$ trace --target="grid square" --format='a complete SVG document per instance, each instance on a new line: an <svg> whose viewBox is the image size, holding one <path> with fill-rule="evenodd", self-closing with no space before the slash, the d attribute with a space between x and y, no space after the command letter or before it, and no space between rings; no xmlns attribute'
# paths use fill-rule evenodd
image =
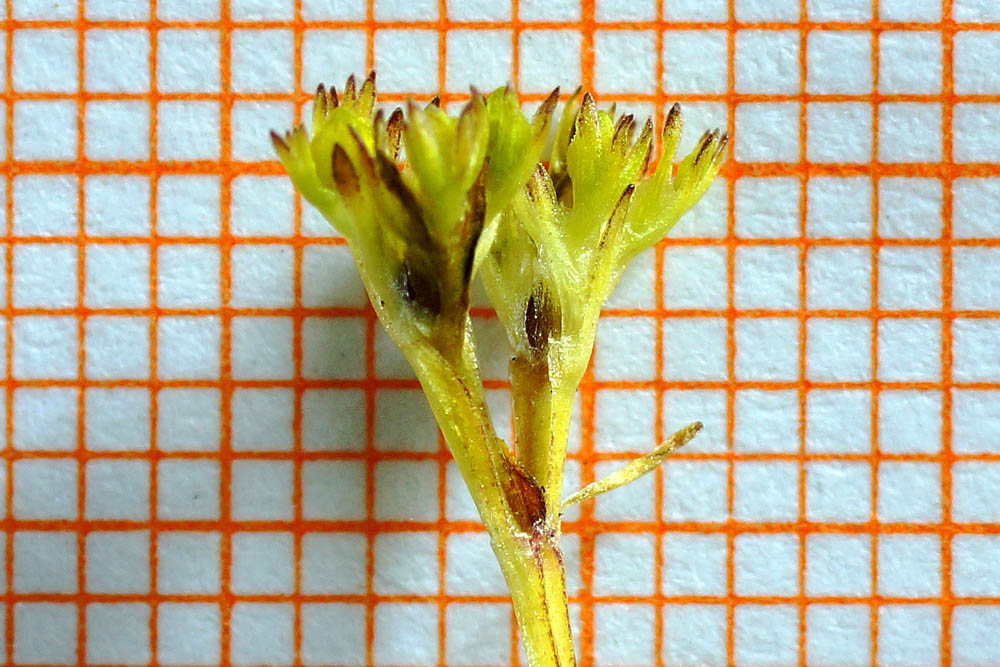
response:
<svg viewBox="0 0 1000 667"><path fill-rule="evenodd" d="M526 30L521 33L519 43L519 57L522 62L546 62L546 68L520 68L518 85L521 91L528 93L547 93L557 86L580 80L580 66L581 35L577 30Z"/></svg>
<svg viewBox="0 0 1000 667"><path fill-rule="evenodd" d="M233 159L247 161L265 161L273 158L273 147L268 136L268 131L273 128L289 127L293 125L293 107L290 103L269 101L234 101L231 113L231 149Z"/></svg>
<svg viewBox="0 0 1000 667"><path fill-rule="evenodd" d="M22 92L47 92L68 93L76 91L79 84L77 74L77 32L69 29L23 29L14 31L12 42L11 73L13 89Z"/></svg>
<svg viewBox="0 0 1000 667"><path fill-rule="evenodd" d="M293 190L289 180L283 177L246 175L242 175L232 180L231 188L231 214L230 225L232 233L242 237L265 236L290 236L293 232L294 203Z"/></svg>
<svg viewBox="0 0 1000 667"><path fill-rule="evenodd" d="M871 519L871 489L871 466L866 463L843 461L816 461L806 463L806 517L812 521L844 523L862 523Z"/></svg>
<svg viewBox="0 0 1000 667"><path fill-rule="evenodd" d="M727 492L727 464L716 461L669 461L664 464L664 483L662 515L666 521L679 522L693 521L722 522L728 517Z"/></svg>
<svg viewBox="0 0 1000 667"><path fill-rule="evenodd" d="M510 81L513 70L513 50L512 33L508 30L455 30L449 30L446 38L447 48L446 88L450 91L465 92L470 85L489 91Z"/></svg>
<svg viewBox="0 0 1000 667"><path fill-rule="evenodd" d="M293 3L289 0L232 0L230 8L231 16L237 20L254 21L270 21L291 20L294 15Z"/></svg>
<svg viewBox="0 0 1000 667"><path fill-rule="evenodd" d="M170 237L187 236L208 237L217 236L220 231L220 181L218 176L210 175L179 175L165 174L158 180L157 195L157 233Z"/></svg>
<svg viewBox="0 0 1000 667"><path fill-rule="evenodd" d="M489 536L483 532L464 532L448 535L446 539L445 573L444 578L445 592L449 594L466 595L504 595L507 589L497 561L490 545Z"/></svg>
<svg viewBox="0 0 1000 667"><path fill-rule="evenodd" d="M149 48L149 33L143 30L127 29L95 29L85 32L85 45L84 80L86 89L91 92L122 92L139 93L148 91L150 87Z"/></svg>
<svg viewBox="0 0 1000 667"><path fill-rule="evenodd" d="M799 539L794 534L758 534L746 533L735 536L733 548L734 590L738 595L792 596L798 592Z"/></svg>
<svg viewBox="0 0 1000 667"><path fill-rule="evenodd" d="M941 489L941 467L935 463L884 461L879 463L877 510L879 520L886 523L898 522L911 523L933 523L942 519Z"/></svg>
<svg viewBox="0 0 1000 667"><path fill-rule="evenodd" d="M651 318L629 317L605 317L598 321L593 362L594 375L597 380L650 380L655 378L656 372L655 348L657 335L656 322Z"/></svg>
<svg viewBox="0 0 1000 667"><path fill-rule="evenodd" d="M164 602L158 605L157 622L157 655L161 664L174 666L191 665L217 665L220 658L221 636L221 613L218 605L211 603L183 602L173 603Z"/></svg>
<svg viewBox="0 0 1000 667"><path fill-rule="evenodd" d="M157 149L159 157L164 160L189 161L218 159L220 152L220 108L217 102L184 100L160 102L158 106Z"/></svg>
<svg viewBox="0 0 1000 667"><path fill-rule="evenodd" d="M373 658L374 664L379 666L398 665L426 667L437 664L438 659L437 624L437 613L434 605L425 603L382 603L375 606L374 613L374 629Z"/></svg>
<svg viewBox="0 0 1000 667"><path fill-rule="evenodd" d="M220 36L218 31L185 28L159 30L157 38L157 87L160 92L217 92L221 89L220 56Z"/></svg>
<svg viewBox="0 0 1000 667"><path fill-rule="evenodd" d="M910 665L937 663L940 659L941 612L939 607L931 605L884 605L879 608L878 629L878 664L894 667L904 667Z"/></svg>
<svg viewBox="0 0 1000 667"><path fill-rule="evenodd" d="M952 249L953 267L953 306L958 309L969 310L995 310L997 306L995 295L1000 282L1000 267L997 263L1000 259L1000 248L973 248L956 248Z"/></svg>
<svg viewBox="0 0 1000 667"><path fill-rule="evenodd" d="M740 247L736 249L734 273L734 304L739 308L748 309L752 308L789 310L797 308L799 303L798 283L799 269L799 250L793 246L768 246Z"/></svg>
<svg viewBox="0 0 1000 667"><path fill-rule="evenodd" d="M55 520L77 518L77 485L78 465L75 460L63 458L34 458L17 460L12 463L13 489L12 508L13 516L19 519Z"/></svg>
<svg viewBox="0 0 1000 667"><path fill-rule="evenodd" d="M24 379L75 379L78 374L78 335L76 318L44 315L15 317L12 326L12 369L14 377Z"/></svg>
<svg viewBox="0 0 1000 667"><path fill-rule="evenodd" d="M410 389L384 389L376 391L375 402L375 447L381 450L392 451L438 451L439 445L437 436L438 430L425 396L421 391Z"/></svg>
<svg viewBox="0 0 1000 667"><path fill-rule="evenodd" d="M364 420L344 417L346 415L365 415L364 395L360 390L348 389L311 389L305 391L302 397L301 437L303 450L312 451L330 450L337 451L361 451L366 444Z"/></svg>
<svg viewBox="0 0 1000 667"><path fill-rule="evenodd" d="M735 325L735 356L734 373L738 380L793 380L799 377L799 322L792 318L763 318L749 317L737 319Z"/></svg>
<svg viewBox="0 0 1000 667"><path fill-rule="evenodd" d="M163 460L157 466L157 518L169 520L203 520L218 519L220 499L220 467L218 461L184 460Z"/></svg>
<svg viewBox="0 0 1000 667"><path fill-rule="evenodd" d="M197 0L162 0L157 3L157 18L168 21L211 21L219 19L219 7L210 3L204 3Z"/></svg>
<svg viewBox="0 0 1000 667"><path fill-rule="evenodd" d="M85 373L87 378L103 380L116 379L143 379L149 376L150 323L146 317L94 316L87 319L85 323L84 349L85 355Z"/></svg>
<svg viewBox="0 0 1000 667"><path fill-rule="evenodd" d="M238 388L234 391L231 403L231 442L234 450L257 451L290 451L293 447L294 396L290 390L274 388Z"/></svg>
<svg viewBox="0 0 1000 667"><path fill-rule="evenodd" d="M1000 139L991 131L1000 119L1000 104L974 103L955 104L952 121L953 155L956 162L964 163L975 162L994 162L1000 159Z"/></svg>
<svg viewBox="0 0 1000 667"><path fill-rule="evenodd" d="M898 103L883 103L879 107L878 152L879 160L892 163L937 162L942 159L942 140L941 131L942 107L938 104L902 102Z"/></svg>
<svg viewBox="0 0 1000 667"><path fill-rule="evenodd" d="M726 536L719 534L666 533L663 537L663 575L662 588L666 595L724 595L726 590L726 557L727 551Z"/></svg>
<svg viewBox="0 0 1000 667"><path fill-rule="evenodd" d="M150 606L144 603L90 603L86 609L86 644L85 649L87 664L146 665L150 660L152 655L150 638Z"/></svg>
<svg viewBox="0 0 1000 667"><path fill-rule="evenodd" d="M320 83L340 88L350 75L365 72L365 54L367 50L367 36L362 30L309 30L305 31L302 44L302 78L301 85L304 90L311 91ZM384 82L381 75L378 82L380 90ZM363 3L357 3L362 10L362 20L364 11ZM306 14L306 7L303 3L303 13Z"/></svg>
<svg viewBox="0 0 1000 667"><path fill-rule="evenodd" d="M797 162L800 156L799 123L799 110L797 104L778 102L739 103L735 112L735 142L734 157L741 162L779 162L790 163Z"/></svg>
<svg viewBox="0 0 1000 667"><path fill-rule="evenodd" d="M450 665L505 665L511 661L511 605L504 604L453 603L447 607L445 620L446 628L445 662Z"/></svg>
<svg viewBox="0 0 1000 667"><path fill-rule="evenodd" d="M728 51L728 40L725 32L716 30L703 30L693 31L669 30L664 32L663 41L663 84L666 91L672 93L721 93L726 90L728 79L727 57ZM699 58L691 58L692 53L702 54Z"/></svg>
<svg viewBox="0 0 1000 667"><path fill-rule="evenodd" d="M872 203L873 191L871 178L863 177L814 177L807 182L807 201L806 230L809 237L846 239L857 238L870 238L872 233Z"/></svg>
<svg viewBox="0 0 1000 667"><path fill-rule="evenodd" d="M870 32L860 31L841 31L815 30L808 33L807 48L807 76L806 87L808 92L824 94L862 94L871 92L873 87L871 62L872 54L872 38Z"/></svg>
<svg viewBox="0 0 1000 667"><path fill-rule="evenodd" d="M294 374L293 345L294 332L292 319L288 317L233 317L231 324L231 346L232 376L237 379L250 380L291 379Z"/></svg>
<svg viewBox="0 0 1000 667"><path fill-rule="evenodd" d="M976 462L960 461L952 465L952 517L955 522L1000 523L1000 468L996 462Z"/></svg>
<svg viewBox="0 0 1000 667"><path fill-rule="evenodd" d="M304 665L317 666L331 664L359 665L365 662L365 608L362 604L340 603L308 603L301 606L301 658Z"/></svg>
<svg viewBox="0 0 1000 667"><path fill-rule="evenodd" d="M309 317L304 320L302 327L302 375L307 378L355 379L365 377L365 360L364 349L365 323L363 319L342 317L332 318Z"/></svg>
<svg viewBox="0 0 1000 667"><path fill-rule="evenodd" d="M995 382L1000 375L1000 320L992 319L976 319L956 318L952 325L953 349L953 378L959 382L970 381L978 381Z"/></svg>
<svg viewBox="0 0 1000 667"><path fill-rule="evenodd" d="M940 537L932 534L885 534L878 537L878 592L884 596L914 598L938 596L941 591L941 552Z"/></svg>
<svg viewBox="0 0 1000 667"><path fill-rule="evenodd" d="M647 475L623 487L616 489L614 493L603 494L596 499L594 513L595 518L600 521L619 522L652 521L656 515L654 499L654 476ZM595 479L599 479L622 467L628 461L620 460L602 461L595 465Z"/></svg>
<svg viewBox="0 0 1000 667"><path fill-rule="evenodd" d="M12 407L13 415L12 443L15 448L23 450L39 450L66 451L74 449L77 445L77 424L78 390L74 388L56 387L21 387L14 390Z"/></svg>
<svg viewBox="0 0 1000 667"><path fill-rule="evenodd" d="M806 308L820 310L827 309L862 310L871 308L871 252L869 248L815 245L808 249L806 261Z"/></svg>
<svg viewBox="0 0 1000 667"><path fill-rule="evenodd" d="M940 0L880 0L880 18L891 21L908 21L935 22L941 19L942 15ZM958 0L957 5L961 5L964 0Z"/></svg>
<svg viewBox="0 0 1000 667"><path fill-rule="evenodd" d="M880 448L888 453L934 453L940 448L939 434L941 433L942 395L937 391L892 390L879 393L879 431L878 436Z"/></svg>
<svg viewBox="0 0 1000 667"><path fill-rule="evenodd" d="M150 543L148 531L93 531L86 536L85 549L85 587L87 592L102 594L145 594L150 592L150 564L149 551Z"/></svg>
<svg viewBox="0 0 1000 667"><path fill-rule="evenodd" d="M806 373L808 378L821 381L866 381L871 379L872 375L870 348L872 324L870 320L855 318L814 318L806 321Z"/></svg>
<svg viewBox="0 0 1000 667"><path fill-rule="evenodd" d="M68 665L76 664L77 610L75 605L70 603L42 602L23 602L12 606L14 632L12 651L13 661L19 664L45 664Z"/></svg>
<svg viewBox="0 0 1000 667"><path fill-rule="evenodd" d="M35 0L11 0L12 9L11 17L16 19L29 20L56 20L60 19L69 20L77 18L77 9L71 5L55 5Z"/></svg>
<svg viewBox="0 0 1000 667"><path fill-rule="evenodd" d="M512 14L510 0L447 0L447 16L454 21L503 21L510 20Z"/></svg>
<svg viewBox="0 0 1000 667"><path fill-rule="evenodd" d="M654 660L654 626L656 614L653 605L641 604L616 604L594 604L594 631L595 637L594 664L602 667L614 665L641 665L652 664Z"/></svg>
<svg viewBox="0 0 1000 667"><path fill-rule="evenodd" d="M880 379L894 381L935 381L941 377L941 324L939 320L916 318L890 318L880 320L878 324L878 346L879 350L878 375Z"/></svg>
<svg viewBox="0 0 1000 667"><path fill-rule="evenodd" d="M748 521L793 521L799 516L798 488L799 482L799 466L795 463L783 461L739 461L734 464L733 514L737 519Z"/></svg>
<svg viewBox="0 0 1000 667"><path fill-rule="evenodd" d="M993 390L952 390L952 440L954 452L962 453L994 453L1000 450L1000 392Z"/></svg>
<svg viewBox="0 0 1000 667"><path fill-rule="evenodd" d="M995 644L994 629L1000 621L1000 609L995 605L964 605L955 607L952 617L952 656L954 663L967 667L996 661L998 656Z"/></svg>
<svg viewBox="0 0 1000 667"><path fill-rule="evenodd" d="M77 178L67 175L29 175L15 175L11 191L13 208L12 231L17 236L66 236L75 235L78 231L77 201L78 197Z"/></svg>
<svg viewBox="0 0 1000 667"><path fill-rule="evenodd" d="M745 22L756 21L771 21L792 22L799 19L799 2L792 0L735 0L734 5L735 18L739 21Z"/></svg>
<svg viewBox="0 0 1000 667"><path fill-rule="evenodd" d="M778 664L795 664L798 659L798 650L799 624L797 607L790 605L758 605L744 604L736 606L734 613L734 658L738 665L759 666Z"/></svg>
<svg viewBox="0 0 1000 667"><path fill-rule="evenodd" d="M230 493L232 519L239 521L272 521L291 520L293 515L292 502L293 471L291 462L264 460L237 460L232 463ZM302 474L307 475L308 468Z"/></svg>
<svg viewBox="0 0 1000 667"><path fill-rule="evenodd" d="M883 31L879 37L879 92L891 94L932 94L940 92L941 88L943 64L941 36L935 32L907 31Z"/></svg>
<svg viewBox="0 0 1000 667"><path fill-rule="evenodd" d="M813 604L806 609L806 655L810 664L826 664L859 665L868 664L870 657L870 609L867 605L853 604Z"/></svg>
<svg viewBox="0 0 1000 667"><path fill-rule="evenodd" d="M208 531L165 531L159 533L157 540L157 592L164 594L210 594L220 591L221 571L221 537L218 532Z"/></svg>
<svg viewBox="0 0 1000 667"><path fill-rule="evenodd" d="M419 0L404 3L393 0L373 0L372 4L374 19L381 21L428 21L438 18L438 6L434 0Z"/></svg>
<svg viewBox="0 0 1000 667"><path fill-rule="evenodd" d="M806 399L806 419L805 442L806 449L811 452L836 453L865 453L871 450L871 393L863 390L818 389L808 392Z"/></svg>
<svg viewBox="0 0 1000 667"><path fill-rule="evenodd" d="M654 425L656 400L654 392L646 390L610 389L598 390L595 397L594 416L595 427L594 438L595 448L600 451L648 451L655 443Z"/></svg>
<svg viewBox="0 0 1000 667"><path fill-rule="evenodd" d="M220 251L216 247L204 245L171 244L162 246L158 249L157 260L157 301L159 305L171 308L219 307L220 301Z"/></svg>
<svg viewBox="0 0 1000 667"><path fill-rule="evenodd" d="M366 560L367 540L365 536L359 533L343 533L338 531L333 533L307 533L302 537L300 566L301 576L301 591L305 594L363 594L366 586ZM338 563L337 567L330 567L330 563Z"/></svg>
<svg viewBox="0 0 1000 667"><path fill-rule="evenodd" d="M85 467L86 495L84 514L87 519L134 520L147 520L151 514L150 501L150 461L139 460L95 459L87 462Z"/></svg>
<svg viewBox="0 0 1000 667"><path fill-rule="evenodd" d="M374 510L375 518L379 520L388 520L433 521L438 517L439 511L437 500L438 469L436 463L431 461L382 461L375 465L375 499Z"/></svg>
<svg viewBox="0 0 1000 667"><path fill-rule="evenodd" d="M664 358L663 378L673 380L723 380L727 378L726 359L726 321L721 318L668 318L662 323Z"/></svg>
<svg viewBox="0 0 1000 667"><path fill-rule="evenodd" d="M726 611L724 606L692 603L665 605L663 609L663 659L666 664L701 665L724 665L726 661Z"/></svg>
<svg viewBox="0 0 1000 667"><path fill-rule="evenodd" d="M879 278L878 290L880 307L884 309L924 309L933 310L941 307L942 264L942 255L940 249L930 248L881 247L878 254ZM981 272L989 264L982 264L979 268Z"/></svg>
<svg viewBox="0 0 1000 667"><path fill-rule="evenodd" d="M14 104L13 123L13 157L18 160L31 161L49 160L60 161L74 160L77 156L77 141L78 131L76 119L76 104L72 101L58 100L31 100L19 101Z"/></svg>
<svg viewBox="0 0 1000 667"><path fill-rule="evenodd" d="M437 32L424 30L377 30L374 34L374 64L376 70L381 73L379 83L381 90L388 92L430 93L437 90L438 50L437 46L439 38Z"/></svg>
<svg viewBox="0 0 1000 667"><path fill-rule="evenodd" d="M290 92L294 85L292 68L293 58L293 36L291 30L273 29L238 29L231 33L231 86L235 92ZM268 54L267 58L261 58L261 54Z"/></svg>
<svg viewBox="0 0 1000 667"><path fill-rule="evenodd" d="M384 595L432 595L438 592L439 566L437 554L439 537L434 533L414 531L381 533L375 536L373 548L374 562L372 584L374 593Z"/></svg>
<svg viewBox="0 0 1000 667"><path fill-rule="evenodd" d="M650 309L655 308L656 302L654 286L657 278L656 273L656 248L651 248L636 256L625 270L617 286L605 302L605 308L639 308ZM502 332L502 327L498 327L501 336L505 338L506 334ZM502 364L506 367L506 359ZM506 376L506 369L502 375Z"/></svg>
<svg viewBox="0 0 1000 667"><path fill-rule="evenodd" d="M301 297L303 306L310 308L339 307L362 308L369 302L358 274L350 249L344 245L307 245L302 251L301 268L303 276Z"/></svg>
<svg viewBox="0 0 1000 667"><path fill-rule="evenodd" d="M651 595L657 587L654 580L655 536L649 533L631 534L610 534L596 535L594 549L594 558L593 591L595 595Z"/></svg>
<svg viewBox="0 0 1000 667"><path fill-rule="evenodd" d="M91 244L86 247L85 260L85 278L84 301L87 306L94 308L140 308L149 306L149 285L150 255L148 246L140 244Z"/></svg>
<svg viewBox="0 0 1000 667"><path fill-rule="evenodd" d="M799 60L800 36L798 31L752 30L739 30L735 36L734 72L735 78L735 91L743 93L781 94L793 94L800 90Z"/></svg>
<svg viewBox="0 0 1000 667"><path fill-rule="evenodd" d="M799 218L801 191L800 180L789 177L744 177L737 180L734 194L735 216L735 234L741 238L785 238L799 236Z"/></svg>
<svg viewBox="0 0 1000 667"><path fill-rule="evenodd" d="M12 590L17 593L58 593L69 594L77 591L77 556L76 537L74 533L65 531L18 531L13 534L13 569Z"/></svg>
<svg viewBox="0 0 1000 667"><path fill-rule="evenodd" d="M47 243L31 244L19 243L13 247L13 264L12 299L14 307L29 308L64 308L76 305L77 296L78 251L76 245L59 243Z"/></svg>
<svg viewBox="0 0 1000 667"><path fill-rule="evenodd" d="M735 391L733 408L734 414L733 450L747 452L794 452L798 450L799 410L799 398L797 392L788 390L763 390L748 389Z"/></svg>
<svg viewBox="0 0 1000 667"><path fill-rule="evenodd" d="M159 318L157 332L157 371L160 379L211 379L218 378L220 370L219 354L221 335L219 318L211 316L170 316Z"/></svg>
<svg viewBox="0 0 1000 667"><path fill-rule="evenodd" d="M350 20L359 21L365 19L365 3L360 0L303 0L301 9L303 18L311 20Z"/></svg>
<svg viewBox="0 0 1000 667"><path fill-rule="evenodd" d="M871 3L861 0L807 0L806 5L808 18L814 21L825 21L864 22L872 19L872 8Z"/></svg>
<svg viewBox="0 0 1000 667"><path fill-rule="evenodd" d="M879 179L879 231L882 236L897 238L927 239L940 237L942 225L942 185L939 180L926 178L892 178ZM956 199L960 198L961 194L956 194ZM959 185L957 192L962 192ZM956 213L956 221L960 218Z"/></svg>
<svg viewBox="0 0 1000 667"><path fill-rule="evenodd" d="M722 22L728 20L728 12L725 0L673 0L664 3L664 17L673 21L691 21Z"/></svg>
<svg viewBox="0 0 1000 667"><path fill-rule="evenodd" d="M683 246L665 248L663 256L663 296L665 308L702 308L723 309L726 304L726 253L724 248L716 246Z"/></svg>
<svg viewBox="0 0 1000 667"><path fill-rule="evenodd" d="M269 532L235 532L231 537L231 570L230 589L237 594L287 594L293 592L294 562L293 537L291 533Z"/></svg>
<svg viewBox="0 0 1000 667"><path fill-rule="evenodd" d="M856 102L812 102L807 104L806 120L807 124L807 157L809 161L819 163L866 163L871 160L873 135L872 109L870 105Z"/></svg>
<svg viewBox="0 0 1000 667"><path fill-rule="evenodd" d="M158 415L157 424L157 448L167 451L193 451L217 449L219 444L221 421L220 399L218 390L205 388L163 388L157 394Z"/></svg>
<svg viewBox="0 0 1000 667"><path fill-rule="evenodd" d="M1000 55L1000 36L988 31L960 31L954 35L954 91L959 94L994 94L1000 92L1000 77L992 65Z"/></svg>
<svg viewBox="0 0 1000 667"><path fill-rule="evenodd" d="M303 464L302 473L302 514L307 519L342 520L362 520L365 516L365 503L366 479L363 462L343 459L342 461L311 461Z"/></svg>
<svg viewBox="0 0 1000 667"><path fill-rule="evenodd" d="M594 66L594 84L597 89L611 93L645 93L654 92L656 85L656 37L653 31L629 30L597 30L594 34L595 61Z"/></svg>
<svg viewBox="0 0 1000 667"><path fill-rule="evenodd" d="M865 535L821 534L806 535L806 555L805 594L811 596L834 596L863 597L871 594L871 578L872 554L871 537Z"/></svg>
<svg viewBox="0 0 1000 667"><path fill-rule="evenodd" d="M951 586L954 593L960 596L997 596L1000 592L1000 536L993 534L958 534L952 538L952 557Z"/></svg>

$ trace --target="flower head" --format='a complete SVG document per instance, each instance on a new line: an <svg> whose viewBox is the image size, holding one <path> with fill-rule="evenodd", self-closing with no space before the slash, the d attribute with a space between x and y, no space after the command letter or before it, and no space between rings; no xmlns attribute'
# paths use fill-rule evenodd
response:
<svg viewBox="0 0 1000 667"><path fill-rule="evenodd" d="M276 152L299 191L345 236L355 255L368 292L391 333L409 339L462 328L468 308L468 287L479 257L480 239L494 232L489 225L526 181L545 147L548 125L558 95L555 91L530 120L524 116L511 89L500 89L486 97L475 91L456 117L443 112L436 100L422 107L412 102L387 114L376 106L374 72L359 86L351 76L342 93L319 86L314 101L311 133L301 124L283 136L271 133ZM406 168L399 161L405 154Z"/></svg>

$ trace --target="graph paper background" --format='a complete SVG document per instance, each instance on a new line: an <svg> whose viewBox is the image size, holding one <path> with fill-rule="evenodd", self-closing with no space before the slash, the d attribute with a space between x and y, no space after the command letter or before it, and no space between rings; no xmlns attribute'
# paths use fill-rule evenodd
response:
<svg viewBox="0 0 1000 667"><path fill-rule="evenodd" d="M295 197L270 154L265 131L292 125L318 81L335 84L375 66L386 98L464 100L469 82L486 89L510 80L529 102L581 82L606 101L661 119L673 100L684 104L689 146L705 127L720 125L735 135L733 155L713 189L664 244L640 257L609 305L579 402L568 467L570 485L591 480L693 418L706 422L705 432L655 474L567 515L565 547L582 665L1000 665L1000 144L1000 7L994 0L421 0L5 0L3 51L4 334L3 607L4 660L16 664L243 665L523 665L498 569L417 387L368 308L345 246ZM510 430L502 336L486 308L476 308L489 393L504 432Z"/></svg>

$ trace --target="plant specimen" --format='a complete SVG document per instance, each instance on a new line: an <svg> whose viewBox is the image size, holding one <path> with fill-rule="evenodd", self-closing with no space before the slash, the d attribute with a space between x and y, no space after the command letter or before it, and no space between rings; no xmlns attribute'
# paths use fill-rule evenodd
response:
<svg viewBox="0 0 1000 667"><path fill-rule="evenodd" d="M389 114L376 107L374 72L359 86L352 76L341 93L320 86L314 100L311 134L301 125L283 135L271 134L277 154L297 189L347 239L370 300L383 326L411 364L482 518L510 592L531 667L566 667L575 664L559 539L562 507L621 485L650 470L700 429L698 422L683 429L648 454L563 500L562 477L574 395L590 361L600 309L633 256L655 244L704 193L723 162L728 137L707 132L691 153L673 165L683 123L678 105L670 110L663 124L660 160L650 172L655 130L651 120L639 127L633 116L599 109L590 93L571 95L557 116L558 88L528 118L511 88L501 88L485 96L474 90L458 116L447 115L436 100L422 107L411 102ZM480 278L512 347L509 363L515 422L513 447L497 436L486 405L469 314L469 289L474 276Z"/></svg>

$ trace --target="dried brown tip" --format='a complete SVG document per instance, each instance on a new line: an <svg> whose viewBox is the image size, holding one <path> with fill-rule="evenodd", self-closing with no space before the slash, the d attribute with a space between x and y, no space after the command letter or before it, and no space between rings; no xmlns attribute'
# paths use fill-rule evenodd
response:
<svg viewBox="0 0 1000 667"><path fill-rule="evenodd" d="M352 101L355 101L357 98L356 81L355 77L352 73L348 78L345 85L344 94L345 99Z"/></svg>
<svg viewBox="0 0 1000 667"><path fill-rule="evenodd" d="M702 160L710 148L711 148L718 138L720 130L716 129L710 132L706 132L703 136L700 143L699 149L694 162L697 164Z"/></svg>
<svg viewBox="0 0 1000 667"><path fill-rule="evenodd" d="M681 107L679 103L674 103L667 114L663 127L663 134L664 136L680 127L682 120Z"/></svg>
<svg viewBox="0 0 1000 667"><path fill-rule="evenodd" d="M642 166L639 173L644 174L648 168L652 155L653 143L652 139L653 131L653 119L647 118L643 126L643 128L637 141L637 144L646 144L645 154Z"/></svg>
<svg viewBox="0 0 1000 667"><path fill-rule="evenodd" d="M389 147L391 149L393 160L398 159L400 150L402 129L403 129L403 110L398 106L389 117L386 127L386 134Z"/></svg>
<svg viewBox="0 0 1000 667"><path fill-rule="evenodd" d="M270 131L270 136L272 144L277 151L287 151L291 149L285 139L280 134L273 130Z"/></svg>
<svg viewBox="0 0 1000 667"><path fill-rule="evenodd" d="M544 115L548 116L553 112L558 102L560 92L560 88L557 86L544 100L536 111L535 116L538 117Z"/></svg>
<svg viewBox="0 0 1000 667"><path fill-rule="evenodd" d="M335 107L339 106L340 100L335 86L331 86L328 92L328 95L331 107L335 108Z"/></svg>
<svg viewBox="0 0 1000 667"><path fill-rule="evenodd" d="M558 306L553 301L547 289L539 282L534 288L529 296L525 309L524 329L528 344L533 350L542 351L547 348L550 338L558 338L561 334L561 316Z"/></svg>
<svg viewBox="0 0 1000 667"><path fill-rule="evenodd" d="M432 107L440 108L441 100L440 96L436 95L429 101L425 107L426 110Z"/></svg>
<svg viewBox="0 0 1000 667"><path fill-rule="evenodd" d="M321 82L317 87L314 99L314 107L325 117L328 112L328 97L324 86Z"/></svg>

